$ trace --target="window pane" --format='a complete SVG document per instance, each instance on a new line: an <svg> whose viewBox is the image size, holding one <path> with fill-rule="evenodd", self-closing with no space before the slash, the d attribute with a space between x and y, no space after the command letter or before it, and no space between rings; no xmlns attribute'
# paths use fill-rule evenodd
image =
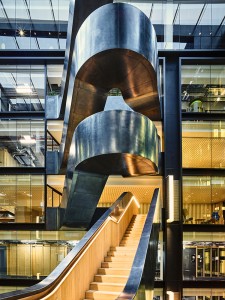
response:
<svg viewBox="0 0 225 300"><path fill-rule="evenodd" d="M1 190L0 197L0 222L30 223L39 223L44 221L44 176L40 175L0 175L0 186Z"/></svg>
<svg viewBox="0 0 225 300"><path fill-rule="evenodd" d="M224 212L225 206L225 177L196 176L183 176L183 219L184 223L193 224L209 224L213 225L220 224L224 224L225 218Z"/></svg>
<svg viewBox="0 0 225 300"><path fill-rule="evenodd" d="M44 66L23 66L7 66L7 68L0 68L0 77L1 93L0 108L1 112L14 111L44 111L44 106L43 104L45 96L45 71Z"/></svg>
<svg viewBox="0 0 225 300"><path fill-rule="evenodd" d="M44 121L35 120L31 121L27 120L26 121L14 120L0 120L0 157L1 155L0 167L44 167L45 163L45 158L44 154L45 146Z"/></svg>
<svg viewBox="0 0 225 300"><path fill-rule="evenodd" d="M219 121L210 122L206 121L186 121L182 123L182 164L183 168L225 168L225 122Z"/></svg>
<svg viewBox="0 0 225 300"><path fill-rule="evenodd" d="M215 113L219 112L224 113L225 111L225 65L203 65L199 64L197 65L182 65L182 79L181 96L182 108L183 112L196 112Z"/></svg>

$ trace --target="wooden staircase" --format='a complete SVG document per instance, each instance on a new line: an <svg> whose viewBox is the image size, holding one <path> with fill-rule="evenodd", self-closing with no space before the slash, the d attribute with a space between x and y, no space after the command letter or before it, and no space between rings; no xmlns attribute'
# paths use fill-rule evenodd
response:
<svg viewBox="0 0 225 300"><path fill-rule="evenodd" d="M101 265L101 268L99 268L97 273L94 277L94 281L90 284L90 288L85 294L85 299L102 300L115 300L120 294L123 290L127 281L138 245L145 221L146 219L146 215L134 215L121 241L120 246L116 247L111 247Z"/></svg>

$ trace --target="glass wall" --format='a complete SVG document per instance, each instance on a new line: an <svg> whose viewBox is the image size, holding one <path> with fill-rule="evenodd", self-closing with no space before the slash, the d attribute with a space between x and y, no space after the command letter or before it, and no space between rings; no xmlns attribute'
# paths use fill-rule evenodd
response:
<svg viewBox="0 0 225 300"><path fill-rule="evenodd" d="M17 0L2 0L0 3L0 21L1 25L0 36L0 48L3 49L65 49L69 7L69 0L53 0L49 1L41 0L31 0L27 1Z"/></svg>
<svg viewBox="0 0 225 300"><path fill-rule="evenodd" d="M49 186L47 186L47 207L59 207L62 200L62 191L59 191Z"/></svg>
<svg viewBox="0 0 225 300"><path fill-rule="evenodd" d="M44 111L45 107L45 66L36 66L32 65L24 66L21 65L17 66L12 66L8 65L3 67L2 65L0 68L0 112L15 112L22 111L26 112L35 111Z"/></svg>
<svg viewBox="0 0 225 300"><path fill-rule="evenodd" d="M183 289L183 300L225 300L225 294L224 289L213 289L205 288L207 289L200 288L196 289L196 288L189 289L185 288L187 289Z"/></svg>
<svg viewBox="0 0 225 300"><path fill-rule="evenodd" d="M22 223L40 223L44 222L45 204L44 175L0 175L0 221L5 223L9 222Z"/></svg>
<svg viewBox="0 0 225 300"><path fill-rule="evenodd" d="M0 232L0 258L1 256L0 265L0 278L28 278L42 279L50 274L53 269L58 265L69 252L79 241L86 232L66 231L61 233L56 231L50 232L37 231L31 232L27 231L19 232L14 231L12 234Z"/></svg>
<svg viewBox="0 0 225 300"><path fill-rule="evenodd" d="M184 280L207 279L213 278L216 279L224 278L225 274L225 241L223 232L218 233L212 232L211 233L207 232L185 232L183 238L183 276Z"/></svg>
<svg viewBox="0 0 225 300"><path fill-rule="evenodd" d="M225 168L225 122L221 121L183 121L182 124L182 164L183 168Z"/></svg>
<svg viewBox="0 0 225 300"><path fill-rule="evenodd" d="M224 21L224 3L214 3L217 1L211 1L211 3L207 3L203 0L197 1L191 1L191 4L186 1L162 1L156 0L148 1L118 0L114 2L125 2L135 6L142 10L151 21L155 28L157 35L158 49L219 49L225 47L223 38L225 24Z"/></svg>
<svg viewBox="0 0 225 300"><path fill-rule="evenodd" d="M63 189L64 185L65 177L64 175L48 175L47 178L47 207L59 207L62 200Z"/></svg>
<svg viewBox="0 0 225 300"><path fill-rule="evenodd" d="M181 90L181 94L182 112L188 112L221 113L225 112L225 65L202 65L198 60L198 64L194 65L182 65L181 74L181 79L182 83Z"/></svg>
<svg viewBox="0 0 225 300"><path fill-rule="evenodd" d="M183 176L183 219L184 223L195 224L225 224L225 177L196 176Z"/></svg>
<svg viewBox="0 0 225 300"><path fill-rule="evenodd" d="M125 2L137 7L145 13L150 19L156 30L158 43L158 49L221 49L225 47L223 37L225 24L224 23L224 10L223 3L207 3L204 0L182 3L182 1L163 1L159 0L145 1L117 0L114 2ZM0 3L0 21L1 25L0 38L0 49L65 49L66 45L67 28L69 8L69 0L54 0L50 1L38 0L31 0L27 1L17 0L2 0Z"/></svg>
<svg viewBox="0 0 225 300"><path fill-rule="evenodd" d="M45 167L45 128L43 120L5 120L1 119L0 122L0 167Z"/></svg>

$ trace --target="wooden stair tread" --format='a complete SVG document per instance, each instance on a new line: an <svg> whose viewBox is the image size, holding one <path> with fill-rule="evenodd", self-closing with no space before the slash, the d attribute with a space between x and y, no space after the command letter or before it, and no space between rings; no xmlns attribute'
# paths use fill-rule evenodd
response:
<svg viewBox="0 0 225 300"><path fill-rule="evenodd" d="M129 276L133 262L143 229L144 223L146 219L146 215L135 215L132 219L125 232L123 236L119 246L111 246L107 254L101 264L101 266L98 270L96 275L94 275L93 282L90 283L89 290L86 291L84 300L90 299L95 300L115 300L120 294L123 290Z"/></svg>
<svg viewBox="0 0 225 300"><path fill-rule="evenodd" d="M104 262L126 262L133 261L134 257L134 255L132 256L127 256L123 255L125 256L108 256L104 258Z"/></svg>
<svg viewBox="0 0 225 300"><path fill-rule="evenodd" d="M102 262L101 265L102 268L112 268L110 267L120 268L124 266L126 268L130 267L128 268L130 268L132 264L132 262Z"/></svg>
<svg viewBox="0 0 225 300"><path fill-rule="evenodd" d="M102 282L94 282L90 283L90 290L101 291L107 291L122 292L124 288L126 283L118 283Z"/></svg>
<svg viewBox="0 0 225 300"><path fill-rule="evenodd" d="M85 296L86 298L84 299L89 299L100 300L100 299L104 300L108 299L109 300L114 300L119 296L121 292L117 292L103 291L88 290L87 292L86 290Z"/></svg>
<svg viewBox="0 0 225 300"><path fill-rule="evenodd" d="M98 271L97 275L116 275L114 274L119 275L117 274L121 275L122 274L120 273L129 275L130 272L130 268L99 268Z"/></svg>

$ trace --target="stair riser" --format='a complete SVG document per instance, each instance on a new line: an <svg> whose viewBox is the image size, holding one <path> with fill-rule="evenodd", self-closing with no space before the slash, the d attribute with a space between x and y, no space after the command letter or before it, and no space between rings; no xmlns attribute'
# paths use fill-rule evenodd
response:
<svg viewBox="0 0 225 300"><path fill-rule="evenodd" d="M123 268L125 269L113 268L99 268L98 270L98 274L101 275L113 275L128 276L130 273L130 269L127 269Z"/></svg>
<svg viewBox="0 0 225 300"><path fill-rule="evenodd" d="M107 256L117 257L118 256L133 256L135 255L135 251L130 251L124 250L126 251L109 251L107 254Z"/></svg>
<svg viewBox="0 0 225 300"><path fill-rule="evenodd" d="M114 257L105 257L104 262L132 262L134 258L134 256L118 256Z"/></svg>
<svg viewBox="0 0 225 300"><path fill-rule="evenodd" d="M132 263L128 262L130 263L126 262L103 262L101 265L102 268L118 268L123 269L121 268L126 268L126 269L131 267Z"/></svg>
<svg viewBox="0 0 225 300"><path fill-rule="evenodd" d="M107 293L102 292L97 294L97 293L95 294L94 292L90 291L91 292L87 291L85 295L86 299L102 300L114 300L118 297L120 293L119 292L117 296L114 294L111 295Z"/></svg>
<svg viewBox="0 0 225 300"><path fill-rule="evenodd" d="M125 284L127 282L128 276L115 276L111 275L113 276L103 275L96 275L94 276L94 280L95 282L112 283L118 283Z"/></svg>
<svg viewBox="0 0 225 300"><path fill-rule="evenodd" d="M90 289L93 290L100 291L117 292L122 292L123 289L125 285L117 284L119 285L114 284L110 285L112 284L102 283L101 284L95 283L91 283L90 285Z"/></svg>

